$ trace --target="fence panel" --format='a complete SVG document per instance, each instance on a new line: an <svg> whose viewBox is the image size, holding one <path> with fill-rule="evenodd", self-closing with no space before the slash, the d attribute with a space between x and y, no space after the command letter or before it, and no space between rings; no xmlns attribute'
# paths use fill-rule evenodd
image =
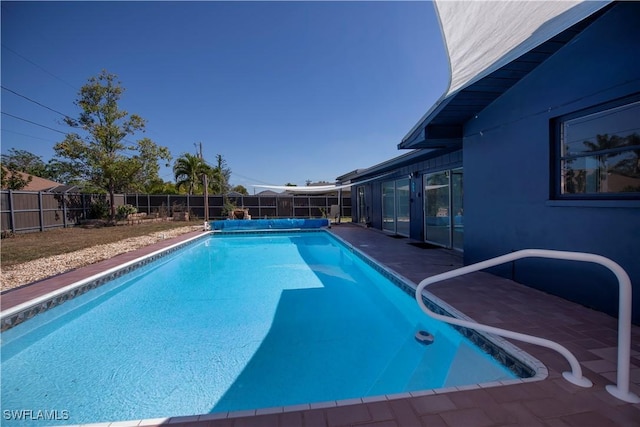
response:
<svg viewBox="0 0 640 427"><path fill-rule="evenodd" d="M96 195L76 193L60 193L13 191L1 190L0 195L0 222L2 231L18 232L41 231L50 228L69 227L79 224L81 220L89 218L92 202L109 199L103 195ZM255 218L305 218L326 216L330 211L330 205L340 204L342 208L342 216L351 216L351 197L319 196L297 195L288 194L243 196L234 194L227 197L220 195L209 196L208 200L210 220L227 218L225 204L248 209L250 215ZM139 211L164 218L172 216L174 211L189 212L191 219L204 218L204 197L200 195L159 195L137 194L120 194L115 197L116 205L129 204L135 206Z"/></svg>
<svg viewBox="0 0 640 427"><path fill-rule="evenodd" d="M13 221L12 220L12 208L10 202L10 195L8 191L0 193L0 208L1 206L0 215L0 224L1 230L11 230Z"/></svg>

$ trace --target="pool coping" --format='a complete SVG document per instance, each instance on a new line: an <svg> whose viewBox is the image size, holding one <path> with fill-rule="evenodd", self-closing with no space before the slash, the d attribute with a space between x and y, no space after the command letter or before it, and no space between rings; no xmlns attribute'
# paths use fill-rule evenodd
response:
<svg viewBox="0 0 640 427"><path fill-rule="evenodd" d="M410 280L366 254L339 236L324 228L320 229L227 230L210 230L141 256L53 291L0 312L0 318L3 332L33 317L128 273L206 237L218 235L261 234L284 234L294 232L324 232L360 258L410 296L415 296L416 287ZM476 341L479 336L485 343L503 350L512 357L529 368L532 375L528 377L459 386L347 399L246 410L220 412L196 415L77 424L92 427L104 426L139 426L163 424L177 424L235 418L347 406L441 394L541 381L548 377L548 368L537 359L510 342L498 336L451 325L460 333L493 357L499 359ZM467 320L473 320L430 292L423 290L423 300L430 308L439 313ZM506 362L498 360L502 364L512 370Z"/></svg>

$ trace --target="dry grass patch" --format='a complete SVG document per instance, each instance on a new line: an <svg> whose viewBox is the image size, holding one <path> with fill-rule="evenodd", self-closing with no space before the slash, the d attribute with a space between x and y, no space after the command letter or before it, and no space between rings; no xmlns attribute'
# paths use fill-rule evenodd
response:
<svg viewBox="0 0 640 427"><path fill-rule="evenodd" d="M79 228L81 227L55 229L42 232L17 234L7 238L3 238L1 244L1 267L4 268L43 258L64 254L99 245L116 242L126 239L156 234L188 226L202 226L202 222L182 222L164 221L162 222L153 222L131 225L108 226L99 228Z"/></svg>

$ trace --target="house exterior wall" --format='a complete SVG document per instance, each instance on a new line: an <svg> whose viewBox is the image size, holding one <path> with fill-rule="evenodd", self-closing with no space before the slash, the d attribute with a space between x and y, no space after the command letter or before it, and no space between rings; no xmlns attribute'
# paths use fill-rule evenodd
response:
<svg viewBox="0 0 640 427"><path fill-rule="evenodd" d="M410 238L419 241L424 241L424 192L422 188L422 176L429 173L462 167L462 150L455 150L430 158L416 161L400 167L393 168L383 171L387 173L392 172L379 179L362 184L365 188L365 197L368 207L369 225L374 228L382 230L382 183L399 179L410 177L410 185L412 190L410 196ZM351 191L353 213L356 212L357 200L357 184Z"/></svg>
<svg viewBox="0 0 640 427"><path fill-rule="evenodd" d="M640 323L640 200L614 201L576 201L554 200L552 189L553 179L551 122L554 118L639 92L640 88L640 3L631 2L618 4L486 108L465 124L463 141L465 184L465 236L464 255L465 265L524 248L538 248L590 252L609 257L627 270L634 285L634 323ZM493 271L520 282L614 315L618 309L618 288L614 275L603 267L574 262L542 260L523 260Z"/></svg>

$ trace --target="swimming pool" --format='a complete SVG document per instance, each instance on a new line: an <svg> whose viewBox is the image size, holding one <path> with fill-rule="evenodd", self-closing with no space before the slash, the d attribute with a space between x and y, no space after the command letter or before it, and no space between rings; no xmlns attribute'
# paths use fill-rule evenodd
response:
<svg viewBox="0 0 640 427"><path fill-rule="evenodd" d="M18 325L2 334L2 409L55 410L68 418L56 421L68 424L188 415L292 405L514 379L513 372L500 365L449 326L426 318L403 287L407 285L324 231L287 233L218 234L202 239ZM419 344L414 337L419 330L429 331L436 339L432 345ZM20 424L17 420L6 421L7 425Z"/></svg>

